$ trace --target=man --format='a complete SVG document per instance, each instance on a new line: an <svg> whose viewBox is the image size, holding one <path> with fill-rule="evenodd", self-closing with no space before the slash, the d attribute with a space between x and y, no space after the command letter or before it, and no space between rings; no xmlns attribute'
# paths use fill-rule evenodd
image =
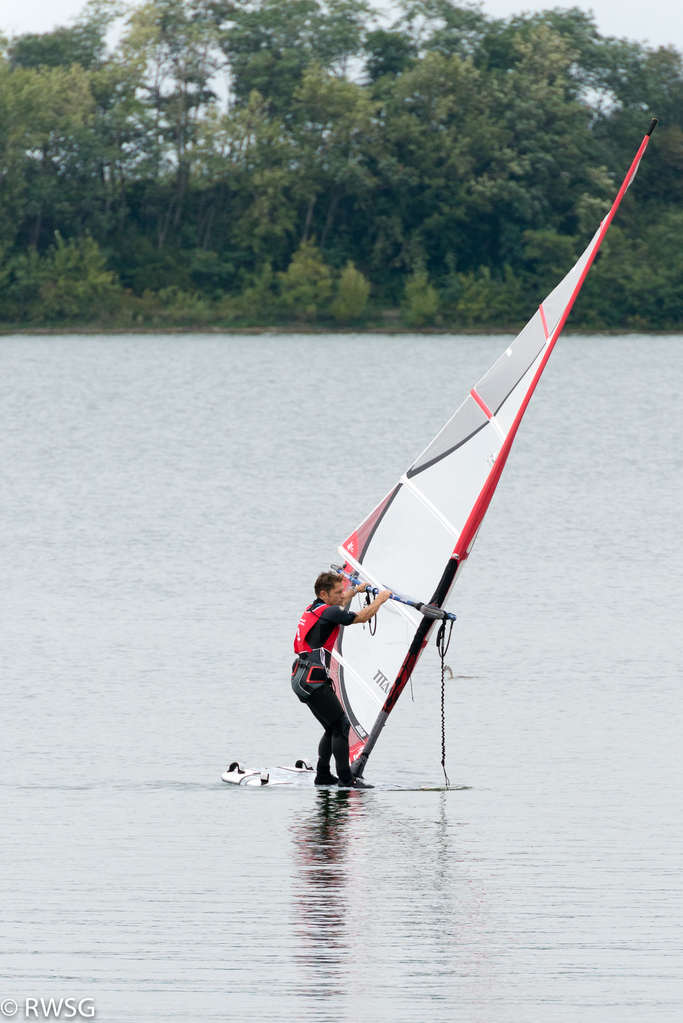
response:
<svg viewBox="0 0 683 1023"><path fill-rule="evenodd" d="M369 621L392 594L389 590L381 591L373 601L356 614L344 609L354 595L365 591L365 585L344 589L344 577L332 572L324 572L317 579L314 586L316 599L305 611L299 623L294 643L294 649L298 656L292 668L292 688L301 701L306 703L325 730L319 745L315 785L339 785L339 787L372 788L366 781L351 774L349 762L349 739L350 723L335 693L327 671L329 663L329 653L333 648L341 628ZM330 762L333 753L339 778L331 773Z"/></svg>

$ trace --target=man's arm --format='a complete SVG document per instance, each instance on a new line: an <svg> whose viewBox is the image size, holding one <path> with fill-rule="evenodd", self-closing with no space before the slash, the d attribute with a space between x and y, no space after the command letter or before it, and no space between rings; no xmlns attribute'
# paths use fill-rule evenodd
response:
<svg viewBox="0 0 683 1023"><path fill-rule="evenodd" d="M357 614L353 624L363 623L366 622L376 615L381 605L391 597L391 590L384 590L379 593L370 605L366 605Z"/></svg>

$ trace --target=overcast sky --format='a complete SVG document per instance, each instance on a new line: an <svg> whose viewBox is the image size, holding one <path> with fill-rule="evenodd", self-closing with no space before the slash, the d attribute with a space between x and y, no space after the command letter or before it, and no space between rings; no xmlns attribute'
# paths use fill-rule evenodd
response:
<svg viewBox="0 0 683 1023"><path fill-rule="evenodd" d="M579 0L574 4L569 0L559 3L554 0L521 3L516 0L485 0L483 7L486 12L497 17L503 17L526 10L542 9L557 6L569 7L575 5L595 13L599 29L603 34L621 36L639 40L647 40L652 45L673 45L683 51L683 0L650 0L646 3L636 3L623 0L595 0L591 4ZM69 19L78 14L83 5L81 0L18 0L0 0L0 28L7 34L48 31L56 25L68 23ZM384 0L375 6L389 7L390 0Z"/></svg>

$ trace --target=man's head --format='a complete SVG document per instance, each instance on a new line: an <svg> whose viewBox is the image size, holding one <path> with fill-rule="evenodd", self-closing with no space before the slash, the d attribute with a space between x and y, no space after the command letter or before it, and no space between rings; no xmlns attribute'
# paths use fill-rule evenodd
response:
<svg viewBox="0 0 683 1023"><path fill-rule="evenodd" d="M343 577L336 573L327 571L320 574L314 585L316 597L322 599L326 604L342 606L344 602L344 581Z"/></svg>

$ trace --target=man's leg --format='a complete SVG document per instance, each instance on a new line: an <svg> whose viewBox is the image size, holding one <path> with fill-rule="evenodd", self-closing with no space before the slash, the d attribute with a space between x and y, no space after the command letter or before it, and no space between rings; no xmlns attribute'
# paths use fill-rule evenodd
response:
<svg viewBox="0 0 683 1023"><path fill-rule="evenodd" d="M347 785L352 778L349 765L349 753L348 740L350 724L336 695L330 685L325 685L315 690L307 704L325 731L318 748L319 757L315 784L334 784L338 781L330 771L330 758L333 753L335 760L341 783Z"/></svg>
<svg viewBox="0 0 683 1023"><path fill-rule="evenodd" d="M339 718L333 723L331 731L331 746L334 757L340 785L353 785L353 777L350 770L349 759L349 739L350 721L343 711Z"/></svg>
<svg viewBox="0 0 683 1023"><path fill-rule="evenodd" d="M320 741L318 748L318 760L315 784L336 784L337 780L331 773L330 767L330 763L333 747L332 731L326 728Z"/></svg>
<svg viewBox="0 0 683 1023"><path fill-rule="evenodd" d="M331 751L334 755L339 778L338 782L341 787L373 788L373 786L352 775L349 763L349 741L350 723L332 687L326 684L319 687L313 694L308 702L311 711L325 729L325 734L331 736ZM319 761L316 784L334 784L330 779L334 776L328 774L325 781L318 781L318 776L322 777L321 769L329 771L329 754L326 764ZM326 744L322 749L327 750Z"/></svg>

